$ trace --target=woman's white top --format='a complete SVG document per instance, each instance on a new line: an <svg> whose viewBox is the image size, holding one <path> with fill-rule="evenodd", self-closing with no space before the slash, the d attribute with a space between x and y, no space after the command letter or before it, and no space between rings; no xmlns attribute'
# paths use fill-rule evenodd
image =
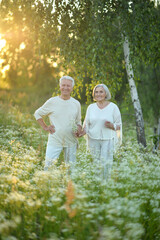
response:
<svg viewBox="0 0 160 240"><path fill-rule="evenodd" d="M44 116L48 116L50 121L50 124L55 126L55 133L51 134L49 134L48 140L48 144L49 144L62 147L68 147L72 146L77 143L77 139L76 138L73 134L74 128L75 128L77 124L81 124L81 107L79 101L71 97L70 98L69 100L64 100L62 99L58 96L51 98L44 103L45 104L35 111L34 115L36 119L37 120L44 117Z"/></svg>
<svg viewBox="0 0 160 240"><path fill-rule="evenodd" d="M121 114L119 109L117 105L111 102L105 107L106 108L100 109L97 104L97 103L90 104L87 109L87 110L83 126L85 128L87 136L93 139L102 140L109 140L114 139L114 142L117 143L119 142L120 144L122 141L122 125ZM117 125L118 126L121 127L119 128L121 129L116 131L109 128L105 127L105 121L108 121L114 124L115 130Z"/></svg>

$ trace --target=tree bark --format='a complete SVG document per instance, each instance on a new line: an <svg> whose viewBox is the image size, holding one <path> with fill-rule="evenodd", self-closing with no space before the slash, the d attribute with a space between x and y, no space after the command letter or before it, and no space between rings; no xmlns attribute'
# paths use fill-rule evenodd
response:
<svg viewBox="0 0 160 240"><path fill-rule="evenodd" d="M126 70L128 78L128 80L130 88L131 95L132 101L134 107L135 113L136 126L137 136L138 143L141 143L145 148L146 146L146 141L144 127L144 123L142 111L138 95L137 89L135 84L133 70L132 65L129 58L130 52L129 46L129 42L127 38L125 36L123 46L125 62Z"/></svg>
<svg viewBox="0 0 160 240"><path fill-rule="evenodd" d="M157 144L157 150L160 149L160 116L159 118L158 123L157 136L158 134L157 139L158 143Z"/></svg>

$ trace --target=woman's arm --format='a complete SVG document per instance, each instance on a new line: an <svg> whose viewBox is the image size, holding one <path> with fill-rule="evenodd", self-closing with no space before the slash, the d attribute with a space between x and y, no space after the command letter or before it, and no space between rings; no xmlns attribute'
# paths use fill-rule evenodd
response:
<svg viewBox="0 0 160 240"><path fill-rule="evenodd" d="M105 121L105 127L109 128L116 131L119 130L120 130L120 125L115 124L117 123L112 123L108 121Z"/></svg>

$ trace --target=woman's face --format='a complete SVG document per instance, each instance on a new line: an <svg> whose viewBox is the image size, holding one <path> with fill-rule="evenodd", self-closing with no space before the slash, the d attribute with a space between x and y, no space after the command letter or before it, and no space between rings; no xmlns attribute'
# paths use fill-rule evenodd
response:
<svg viewBox="0 0 160 240"><path fill-rule="evenodd" d="M94 96L95 100L98 101L104 101L106 97L106 93L103 87L98 87L95 89Z"/></svg>

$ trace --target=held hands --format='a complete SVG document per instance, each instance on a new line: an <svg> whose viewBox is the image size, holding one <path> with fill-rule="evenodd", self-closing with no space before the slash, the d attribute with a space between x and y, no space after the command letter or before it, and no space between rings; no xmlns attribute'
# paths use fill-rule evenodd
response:
<svg viewBox="0 0 160 240"><path fill-rule="evenodd" d="M79 134L79 137L81 137L85 135L86 133L86 132L83 128Z"/></svg>
<svg viewBox="0 0 160 240"><path fill-rule="evenodd" d="M80 125L76 125L76 127L73 131L74 136L78 138L80 133L82 129L82 126Z"/></svg>
<svg viewBox="0 0 160 240"><path fill-rule="evenodd" d="M74 136L78 138L83 136L84 134L85 136L85 131L83 130L81 125L77 125L77 127L76 131L73 132Z"/></svg>

